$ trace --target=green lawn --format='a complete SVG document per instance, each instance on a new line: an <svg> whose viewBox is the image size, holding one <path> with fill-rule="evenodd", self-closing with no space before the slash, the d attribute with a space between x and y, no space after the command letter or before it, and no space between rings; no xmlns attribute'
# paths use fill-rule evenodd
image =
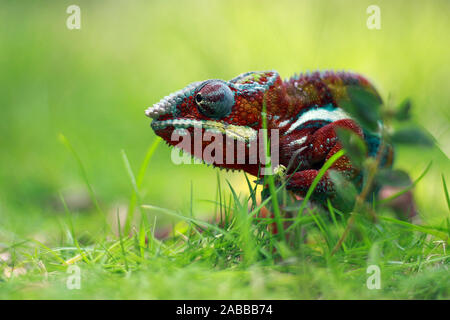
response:
<svg viewBox="0 0 450 320"><path fill-rule="evenodd" d="M81 1L81 30L66 29L67 9L72 1L0 1L0 299L104 298L111 299L348 299L367 298L450 299L449 209L441 176L449 185L450 121L450 47L448 43L450 2L446 1L188 1ZM376 207L377 222L364 214L356 214L352 228L340 249L332 251L347 226L349 215L307 214L298 221L299 231L292 236L289 245L266 232L265 222L249 216L250 191L243 173L229 173L201 165L173 165L169 147L158 142L143 111L164 96L194 81L211 78L228 79L247 71L276 69L285 79L297 72L320 69L355 70L373 81L386 102L396 105L408 97L413 102L412 122L426 129L437 140L434 148L400 146L396 151L395 167L405 170L416 181L431 162L431 167L413 189L421 221L413 224L397 220L388 208ZM381 7L381 30L368 30L366 8L373 3ZM367 288L367 267L373 265L380 267L381 289ZM71 279L67 269L75 264L81 276L81 289L70 289ZM161 242L154 236L168 230L169 237ZM212 222L220 213L226 221Z"/></svg>

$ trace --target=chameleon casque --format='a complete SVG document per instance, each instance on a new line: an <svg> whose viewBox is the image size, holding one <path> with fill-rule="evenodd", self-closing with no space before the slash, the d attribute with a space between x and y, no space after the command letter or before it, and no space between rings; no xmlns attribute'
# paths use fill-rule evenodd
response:
<svg viewBox="0 0 450 320"><path fill-rule="evenodd" d="M342 148L337 138L336 127L348 128L364 139L368 147L368 156L376 156L380 143L379 136L364 129L343 110L339 106L339 102L349 98L347 91L348 86L356 86L379 96L373 85L362 76L354 73L326 71L301 74L284 81L280 77L276 71L246 72L229 81L213 80L192 83L183 89L166 97L146 110L146 115L152 119L151 128L171 146L178 145L178 140L172 141L171 136L174 130L186 129L193 138L195 128L201 128L203 133L209 130L219 132L225 137L232 137L234 141L246 141L246 160L250 154L249 142L256 139L258 130L262 128L263 101L265 101L268 134L270 139L271 129L279 129L279 164L287 168L286 174L292 174L285 188L300 196L304 196L325 161ZM226 152L223 152L223 161L211 164L217 167L236 170L242 170L257 177L260 167L260 163L226 164ZM319 200L334 195L335 187L326 173L314 191L313 198ZM332 165L331 169L338 170L351 180L360 174L347 157L343 156ZM187 151L197 158L202 158L202 151L212 142L203 140L201 150L195 152L193 147ZM392 163L392 150L390 149L383 161L386 166Z"/></svg>

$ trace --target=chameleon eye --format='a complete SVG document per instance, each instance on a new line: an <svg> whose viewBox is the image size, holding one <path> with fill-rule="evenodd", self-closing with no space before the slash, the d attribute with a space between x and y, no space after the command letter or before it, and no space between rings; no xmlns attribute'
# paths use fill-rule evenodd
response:
<svg viewBox="0 0 450 320"><path fill-rule="evenodd" d="M224 117L228 115L231 111L234 104L234 94L228 86L227 84L222 81L218 80L211 80L203 83L199 88L195 96L195 100L200 113L207 117L215 119L219 119Z"/></svg>

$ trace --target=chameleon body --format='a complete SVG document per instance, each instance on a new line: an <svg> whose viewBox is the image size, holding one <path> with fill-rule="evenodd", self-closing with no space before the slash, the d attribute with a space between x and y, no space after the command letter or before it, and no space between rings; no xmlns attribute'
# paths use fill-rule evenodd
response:
<svg viewBox="0 0 450 320"><path fill-rule="evenodd" d="M250 155L249 142L256 138L258 130L262 128L264 105L266 114L268 134L270 139L271 129L278 129L279 164L287 168L287 174L291 174L286 188L301 196L306 193L321 167L328 159L342 148L337 138L336 127L342 127L353 131L366 141L368 148L368 156L375 156L381 141L375 133L369 133L339 107L340 101L349 99L347 91L348 86L355 86L378 94L372 84L362 76L354 73L325 71L301 74L283 81L276 71L244 73L229 81L213 80L192 83L183 89L168 96L146 110L146 115L153 119L151 126L157 135L161 136L169 145L177 145L178 140L172 141L172 132L185 128L190 135L194 136L194 128L201 128L203 133L209 131L219 132L225 137L230 137L235 141L246 141L246 160ZM260 163L226 164L224 151L223 160L211 164L222 168L242 170L256 176L260 171ZM334 163L331 168L339 171L349 178L355 178L359 174L347 157L343 156ZM314 192L314 197L318 199L332 195L335 191L329 175L325 173ZM201 151L186 150L199 159L210 142L203 140ZM388 152L384 162L388 166L392 161L392 152Z"/></svg>

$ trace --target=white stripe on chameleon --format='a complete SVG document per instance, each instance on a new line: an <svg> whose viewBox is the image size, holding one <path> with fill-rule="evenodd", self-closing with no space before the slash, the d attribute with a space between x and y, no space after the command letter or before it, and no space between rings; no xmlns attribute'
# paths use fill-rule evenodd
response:
<svg viewBox="0 0 450 320"><path fill-rule="evenodd" d="M352 119L349 115L341 109L336 109L331 111L321 108L317 109L313 109L306 112L301 115L290 127L285 134L289 134L290 133L303 124L307 123L309 121L316 120L320 120L333 122L338 120L347 119Z"/></svg>
<svg viewBox="0 0 450 320"><path fill-rule="evenodd" d="M302 151L308 147L306 146L305 146L301 148L296 151L297 154L301 152Z"/></svg>
<svg viewBox="0 0 450 320"><path fill-rule="evenodd" d="M287 125L291 120L289 119L284 121L280 123L279 123L278 127L281 128Z"/></svg>
<svg viewBox="0 0 450 320"><path fill-rule="evenodd" d="M198 128L210 129L216 132L219 132L223 134L236 140L249 141L253 140L257 138L257 131L249 127L234 125L224 124L220 122L212 121L206 121L186 119L175 119L177 120L154 121L155 128L163 128L170 125L175 127L182 128L187 128L191 127Z"/></svg>
<svg viewBox="0 0 450 320"><path fill-rule="evenodd" d="M308 136L304 136L301 138L296 140L289 143L290 146L299 145L303 144L307 139Z"/></svg>

